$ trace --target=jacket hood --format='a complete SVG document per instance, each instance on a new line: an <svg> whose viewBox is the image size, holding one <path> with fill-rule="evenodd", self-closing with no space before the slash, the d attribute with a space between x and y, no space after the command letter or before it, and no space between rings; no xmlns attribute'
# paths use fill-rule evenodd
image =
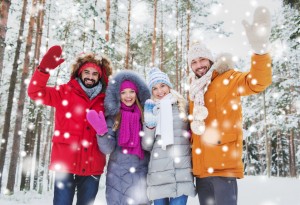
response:
<svg viewBox="0 0 300 205"><path fill-rule="evenodd" d="M138 99L142 106L143 107L146 100L150 98L150 92L147 85L145 81L137 72L133 71L123 70L113 75L109 82L106 92L106 95L104 103L105 109L105 114L106 116L111 115L113 116L119 113L121 104L120 99L120 87L121 83L125 80L128 80L132 82L136 85L138 89L138 93L137 95Z"/></svg>
<svg viewBox="0 0 300 205"><path fill-rule="evenodd" d="M232 59L233 58L232 54L228 53L220 53L216 58L215 62L212 67L211 69L215 70L216 71L220 74L224 73L229 70L234 68L234 63Z"/></svg>
<svg viewBox="0 0 300 205"><path fill-rule="evenodd" d="M108 82L108 78L111 74L112 73L112 69L110 59L103 55L98 55L94 53L83 53L78 56L77 57L71 67L71 79L76 79L74 78L79 77L78 73L82 65L88 62L94 63L100 67L102 71L102 75L100 79L101 82L103 86L102 91L105 92Z"/></svg>

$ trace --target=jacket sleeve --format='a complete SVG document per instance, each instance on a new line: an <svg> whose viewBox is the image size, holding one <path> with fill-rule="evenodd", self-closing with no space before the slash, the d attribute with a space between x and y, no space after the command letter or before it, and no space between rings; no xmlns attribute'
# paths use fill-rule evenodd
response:
<svg viewBox="0 0 300 205"><path fill-rule="evenodd" d="M238 91L237 91L239 95L244 96L261 92L267 88L272 82L272 73L271 62L271 58L269 54L261 55L254 54L252 57L251 62L251 68L249 72L241 73L238 77Z"/></svg>
<svg viewBox="0 0 300 205"><path fill-rule="evenodd" d="M28 92L28 96L33 100L36 101L40 101L42 104L51 106L55 107L58 103L62 101L61 92L61 87L57 88L53 87L46 87L47 83L50 76L49 74L43 73L37 70L36 70L33 75L30 81L27 92Z"/></svg>
<svg viewBox="0 0 300 205"><path fill-rule="evenodd" d="M97 135L97 140L98 146L101 152L105 154L110 154L115 150L116 144L116 133L117 132L113 131L114 119L112 116L108 116L106 119L106 121L108 128L108 132L103 136L101 136Z"/></svg>
<svg viewBox="0 0 300 205"><path fill-rule="evenodd" d="M143 125L144 136L142 138L142 142L141 140L142 146L142 148L147 151L152 151L153 146L155 141L155 132L156 128L151 129L149 128L145 125Z"/></svg>

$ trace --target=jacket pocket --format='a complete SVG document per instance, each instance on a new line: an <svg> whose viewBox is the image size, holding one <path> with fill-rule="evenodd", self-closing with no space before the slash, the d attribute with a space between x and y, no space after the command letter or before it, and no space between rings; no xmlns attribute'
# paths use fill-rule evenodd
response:
<svg viewBox="0 0 300 205"><path fill-rule="evenodd" d="M53 168L57 171L71 171L71 172L75 171L78 166L78 161L80 150L80 146L78 142L79 137L75 135L69 134L63 134L65 135L53 136L52 141L53 144L52 147L51 164Z"/></svg>
<svg viewBox="0 0 300 205"><path fill-rule="evenodd" d="M237 166L240 155L238 150L240 149L237 144L237 139L238 135L236 134L224 134L218 142L214 143L210 142L204 142L204 164L206 169L220 170L236 168Z"/></svg>

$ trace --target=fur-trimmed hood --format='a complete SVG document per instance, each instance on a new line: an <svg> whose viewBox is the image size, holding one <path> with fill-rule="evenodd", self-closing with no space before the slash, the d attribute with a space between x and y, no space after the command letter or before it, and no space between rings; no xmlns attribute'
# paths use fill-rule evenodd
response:
<svg viewBox="0 0 300 205"><path fill-rule="evenodd" d="M79 77L78 74L79 71L81 66L86 63L89 62L94 63L100 67L101 67L102 73L100 80L103 86L102 91L105 92L108 82L108 78L112 73L112 69L110 59L105 56L101 55L101 56L94 53L82 53L77 57L71 67L71 79L76 79L74 78Z"/></svg>
<svg viewBox="0 0 300 205"><path fill-rule="evenodd" d="M234 63L232 59L233 58L232 54L228 53L222 53L217 56L214 64L213 64L211 69L215 70L216 71L220 74L224 73L229 70L234 68Z"/></svg>
<svg viewBox="0 0 300 205"><path fill-rule="evenodd" d="M123 70L113 75L109 82L106 92L106 95L104 103L105 109L105 115L108 116L108 115L115 116L118 112L119 114L121 104L120 101L120 87L121 83L125 80L128 80L132 82L137 86L138 90L138 94L137 94L139 101L143 107L146 100L150 98L150 92L148 87L144 79L137 73L135 71Z"/></svg>

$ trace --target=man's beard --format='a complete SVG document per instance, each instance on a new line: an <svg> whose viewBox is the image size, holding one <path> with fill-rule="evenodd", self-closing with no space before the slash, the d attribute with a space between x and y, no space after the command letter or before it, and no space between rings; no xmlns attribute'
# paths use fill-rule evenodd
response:
<svg viewBox="0 0 300 205"><path fill-rule="evenodd" d="M207 66L203 66L201 67L196 69L195 72L194 72L197 77L200 78L204 75L206 74L209 69L209 67ZM199 75L198 71L201 70L201 72Z"/></svg>
<svg viewBox="0 0 300 205"><path fill-rule="evenodd" d="M96 86L99 82L99 80L96 82L95 80L87 78L82 79L80 78L83 84L86 88L92 88ZM92 84L88 83L89 80L90 82L91 80Z"/></svg>

